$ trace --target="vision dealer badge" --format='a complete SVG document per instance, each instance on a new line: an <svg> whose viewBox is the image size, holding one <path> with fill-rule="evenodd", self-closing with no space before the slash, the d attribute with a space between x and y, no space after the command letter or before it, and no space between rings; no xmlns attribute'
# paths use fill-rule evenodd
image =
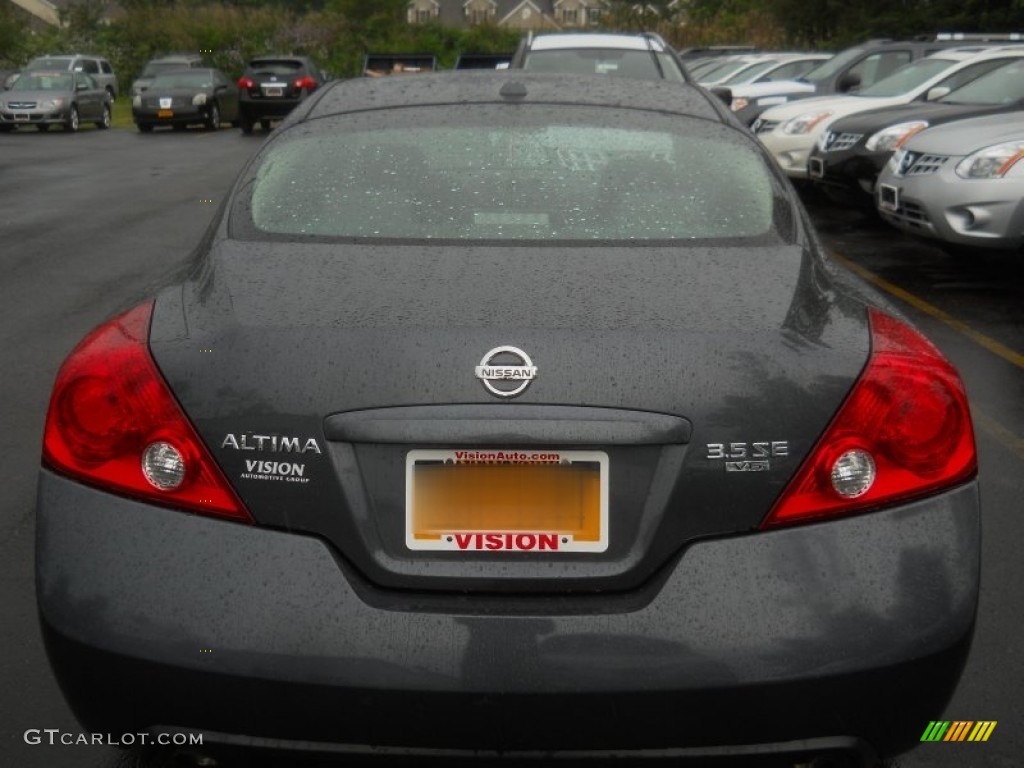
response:
<svg viewBox="0 0 1024 768"><path fill-rule="evenodd" d="M537 368L527 354L517 347L505 345L494 348L487 352L475 368L475 374L487 390L496 396L504 398L514 397L522 393L537 375Z"/></svg>
<svg viewBox="0 0 1024 768"><path fill-rule="evenodd" d="M274 434L240 433L227 433L221 443L221 449L230 449L236 451L250 451L258 453L291 454L304 454L308 453L320 455L322 451L316 439ZM302 462L279 460L245 459L245 471L239 474L240 478L246 480L270 481L305 484L310 482L310 478L306 476L307 464Z"/></svg>
<svg viewBox="0 0 1024 768"><path fill-rule="evenodd" d="M243 479L286 482L295 483L309 483L309 478L305 477L306 465L301 463L278 461L245 460L246 471L239 476Z"/></svg>

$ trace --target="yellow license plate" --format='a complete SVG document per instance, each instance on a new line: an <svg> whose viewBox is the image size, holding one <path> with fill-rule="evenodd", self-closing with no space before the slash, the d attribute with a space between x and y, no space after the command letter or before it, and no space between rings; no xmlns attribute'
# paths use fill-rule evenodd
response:
<svg viewBox="0 0 1024 768"><path fill-rule="evenodd" d="M173 110L166 109L168 110L161 109L163 110L158 110L157 115L160 118L167 118L175 116Z"/></svg>
<svg viewBox="0 0 1024 768"><path fill-rule="evenodd" d="M608 546L608 454L595 451L550 451L488 448L476 449L410 451L406 458L406 545L413 550L477 552L604 552Z"/></svg>

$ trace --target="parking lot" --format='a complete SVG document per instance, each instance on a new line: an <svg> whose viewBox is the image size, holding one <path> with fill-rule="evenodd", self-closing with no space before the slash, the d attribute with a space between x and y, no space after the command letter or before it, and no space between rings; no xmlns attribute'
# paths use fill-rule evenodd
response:
<svg viewBox="0 0 1024 768"><path fill-rule="evenodd" d="M132 129L90 130L77 134L20 132L0 135L0 357L0 396L4 401L0 472L0 555L4 568L0 596L6 617L0 632L0 676L5 682L0 699L0 719L4 724L0 749L8 765L105 767L140 763L109 746L57 746L25 744L26 729L79 731L50 674L36 624L32 571L35 482L45 410L52 380L63 357L90 328L148 295L184 265L233 178L262 140L236 130L169 132L143 136ZM945 713L935 712L934 719L998 721L990 741L982 744L926 744L897 762L900 767L965 766L1005 768L1020 763L1024 713L1018 693L1024 685L1024 662L1018 647L1020 591L1024 570L1017 546L1024 530L1020 515L1024 484L1024 259L1019 255L949 255L932 246L911 240L875 219L808 197L810 212L839 272L853 285L865 280L884 290L960 369L971 399L980 458L981 491L984 508L983 592L974 646L957 694Z"/></svg>

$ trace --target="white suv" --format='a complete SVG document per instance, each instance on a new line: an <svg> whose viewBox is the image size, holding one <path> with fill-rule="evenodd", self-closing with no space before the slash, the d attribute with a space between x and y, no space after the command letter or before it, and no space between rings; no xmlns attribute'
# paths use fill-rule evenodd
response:
<svg viewBox="0 0 1024 768"><path fill-rule="evenodd" d="M589 33L558 33L535 35L531 33L522 39L508 68L539 72L612 75L641 79L686 82L688 78L680 56L659 36L652 33L629 34Z"/></svg>

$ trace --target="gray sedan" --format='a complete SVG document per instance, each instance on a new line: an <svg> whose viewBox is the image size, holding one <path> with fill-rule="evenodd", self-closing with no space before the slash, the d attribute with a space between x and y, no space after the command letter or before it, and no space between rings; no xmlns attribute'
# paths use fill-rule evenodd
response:
<svg viewBox="0 0 1024 768"><path fill-rule="evenodd" d="M592 757L772 765L858 765L912 748L948 701L963 668L978 606L981 513L969 403L953 365L867 287L851 286L826 260L795 192L754 136L708 91L690 83L513 70L337 80L298 104L248 161L184 274L89 335L61 366L47 418L37 498L37 596L41 629L56 677L85 733L203 736L201 760L243 747L278 751L273 765L294 765L299 757L430 759L440 765L499 756L545 764Z"/></svg>
<svg viewBox="0 0 1024 768"><path fill-rule="evenodd" d="M9 131L19 125L35 125L39 131L48 130L51 125L63 125L68 131L78 132L82 121L92 121L101 129L109 128L111 121L111 95L89 75L79 72L36 71L24 73L16 80L11 88L0 95L0 131Z"/></svg>
<svg viewBox="0 0 1024 768"><path fill-rule="evenodd" d="M940 241L949 250L975 248L1016 250L1024 243L1024 112L1019 112L959 121L926 130L913 137L895 154L879 178L876 195L878 209L884 220L910 234Z"/></svg>

